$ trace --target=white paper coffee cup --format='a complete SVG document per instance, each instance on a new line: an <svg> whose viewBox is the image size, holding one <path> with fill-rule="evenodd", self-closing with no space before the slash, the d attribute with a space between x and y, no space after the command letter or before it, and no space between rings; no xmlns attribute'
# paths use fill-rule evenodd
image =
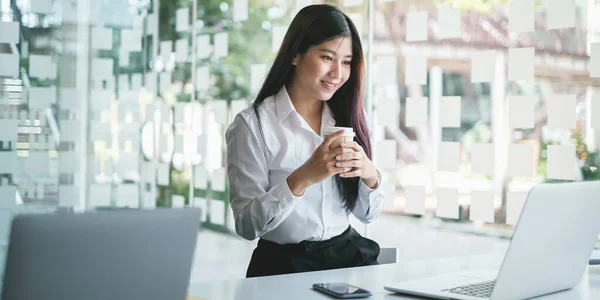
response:
<svg viewBox="0 0 600 300"><path fill-rule="evenodd" d="M352 139L355 135L355 134L352 127L342 127L328 126L330 127L325 127L323 130L323 136L326 137L329 135L333 134L341 130L344 130L343 136L348 137L352 137Z"/></svg>
<svg viewBox="0 0 600 300"><path fill-rule="evenodd" d="M340 127L330 126L324 128L322 134L324 138L341 130L345 130L342 136L331 143L330 148L330 149L334 149L338 147L339 147L342 142L352 142L355 136L355 134L352 127Z"/></svg>

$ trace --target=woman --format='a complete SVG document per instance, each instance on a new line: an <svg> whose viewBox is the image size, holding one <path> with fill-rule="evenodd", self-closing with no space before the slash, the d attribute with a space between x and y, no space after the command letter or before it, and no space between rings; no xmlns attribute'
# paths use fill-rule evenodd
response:
<svg viewBox="0 0 600 300"><path fill-rule="evenodd" d="M365 224L379 216L383 203L383 196L380 190L380 176L370 158L372 152L365 114L362 104L364 66L362 48L356 28L348 17L337 8L327 5L312 5L302 9L293 20L285 36L278 54L253 105L237 115L226 132L228 174L230 185L230 197L237 234L249 240L260 239L251 259L246 277L262 276L376 264L379 248L376 242L362 237L349 226L348 214L352 213ZM320 131L328 126L352 127L356 135L355 140L330 150L333 141L342 135L342 130L323 139Z"/></svg>

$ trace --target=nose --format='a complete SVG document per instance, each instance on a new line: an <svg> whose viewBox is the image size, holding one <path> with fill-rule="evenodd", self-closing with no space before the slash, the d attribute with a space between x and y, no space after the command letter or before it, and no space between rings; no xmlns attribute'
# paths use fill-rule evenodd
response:
<svg viewBox="0 0 600 300"><path fill-rule="evenodd" d="M340 62L335 62L331 64L330 72L329 73L329 77L333 78L334 79L341 79L342 75L341 69L342 70Z"/></svg>

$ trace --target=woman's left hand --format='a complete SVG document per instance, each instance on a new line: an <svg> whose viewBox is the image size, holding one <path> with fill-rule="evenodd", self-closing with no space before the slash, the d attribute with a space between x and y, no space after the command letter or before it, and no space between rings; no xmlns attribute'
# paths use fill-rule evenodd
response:
<svg viewBox="0 0 600 300"><path fill-rule="evenodd" d="M369 159L360 145L354 141L348 143L342 144L342 147L350 148L354 150L353 152L341 154L336 157L337 162L335 167L345 167L352 168L352 170L348 172L340 173L340 177L345 178L358 177L363 178L368 187L374 188L377 184L377 170L373 162Z"/></svg>

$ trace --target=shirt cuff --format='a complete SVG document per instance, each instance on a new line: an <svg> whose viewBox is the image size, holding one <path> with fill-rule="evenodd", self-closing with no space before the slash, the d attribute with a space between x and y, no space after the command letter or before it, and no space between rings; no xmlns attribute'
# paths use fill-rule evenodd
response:
<svg viewBox="0 0 600 300"><path fill-rule="evenodd" d="M377 188L373 189L366 185L366 184L362 178L358 181L360 181L359 188L359 193L364 194L370 194L370 193L379 189L381 185L381 175L379 171L377 169L377 182L376 187Z"/></svg>
<svg viewBox="0 0 600 300"><path fill-rule="evenodd" d="M362 179L358 181L360 181L358 194L360 198L359 199L362 203L364 210L361 221L368 223L372 221L380 213L383 202L383 191L381 185L381 175L379 171L377 171L377 187L373 189L366 185Z"/></svg>
<svg viewBox="0 0 600 300"><path fill-rule="evenodd" d="M292 192L288 184L287 180L284 180L284 181L274 187L273 188L274 192L273 195L281 202L287 204L291 204L296 202L297 200L302 198L306 192L303 195L299 196L295 196Z"/></svg>

